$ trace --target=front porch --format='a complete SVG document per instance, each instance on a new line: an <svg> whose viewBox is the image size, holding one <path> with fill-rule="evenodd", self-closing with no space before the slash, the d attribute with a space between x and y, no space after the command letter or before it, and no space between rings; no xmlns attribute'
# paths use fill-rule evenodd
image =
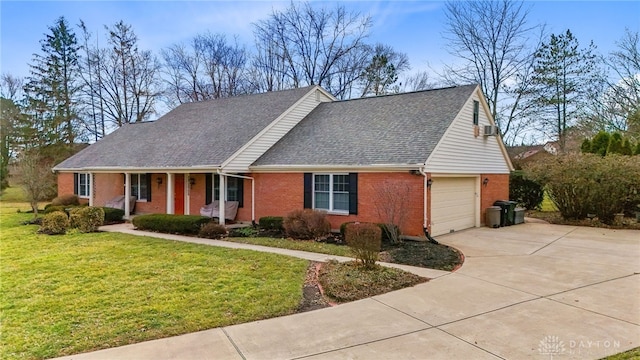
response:
<svg viewBox="0 0 640 360"><path fill-rule="evenodd" d="M133 207L129 201L124 201L125 218L129 219L135 214L157 213L195 215L200 215L201 208L213 202L220 203L237 202L237 213L234 219L229 218L228 208L224 206L218 206L218 215L221 224L225 224L225 220L246 221L255 221L255 208L253 202L255 191L253 178L243 175L212 172L208 173L170 172L163 173L130 171L132 172L99 172L73 173L74 192L87 201L90 206L104 206L116 197L132 198ZM59 188L69 188L59 182ZM64 176L58 180L64 184Z"/></svg>

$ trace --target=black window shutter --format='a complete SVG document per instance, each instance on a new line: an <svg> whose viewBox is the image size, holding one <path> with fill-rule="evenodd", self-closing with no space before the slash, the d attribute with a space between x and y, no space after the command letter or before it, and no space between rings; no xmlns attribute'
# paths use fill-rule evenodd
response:
<svg viewBox="0 0 640 360"><path fill-rule="evenodd" d="M358 207L357 203L358 197L358 173L349 173L349 214L358 214Z"/></svg>
<svg viewBox="0 0 640 360"><path fill-rule="evenodd" d="M146 175L146 184L147 192L146 196L147 202L150 202L152 199L151 195L152 191L152 174L148 173Z"/></svg>
<svg viewBox="0 0 640 360"><path fill-rule="evenodd" d="M205 204L209 204L212 203L212 189L213 177L211 173L207 173L205 176Z"/></svg>
<svg viewBox="0 0 640 360"><path fill-rule="evenodd" d="M216 200L220 200L219 197L219 195L220 179L218 174L217 174L213 176L214 190L213 199Z"/></svg>
<svg viewBox="0 0 640 360"><path fill-rule="evenodd" d="M312 208L313 188L313 182L312 173L304 173L304 208Z"/></svg>
<svg viewBox="0 0 640 360"><path fill-rule="evenodd" d="M237 192L239 204L238 207L241 208L243 207L244 189L244 179L242 178L237 178Z"/></svg>
<svg viewBox="0 0 640 360"><path fill-rule="evenodd" d="M73 173L74 179L74 194L77 195L79 194L79 174L77 173Z"/></svg>

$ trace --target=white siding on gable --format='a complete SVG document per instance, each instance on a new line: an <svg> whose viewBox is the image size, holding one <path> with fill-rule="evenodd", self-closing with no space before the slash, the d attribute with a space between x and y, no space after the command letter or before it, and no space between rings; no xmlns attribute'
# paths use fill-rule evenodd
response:
<svg viewBox="0 0 640 360"><path fill-rule="evenodd" d="M228 159L222 166L224 171L231 172L247 172L250 165L254 162L285 135L322 102L329 102L334 100L318 88L314 88L295 104L251 140Z"/></svg>
<svg viewBox="0 0 640 360"><path fill-rule="evenodd" d="M510 169L501 147L499 136L484 136L484 125L491 125L483 100L479 99L479 94L477 90L467 101L427 160L426 165L426 171L431 173L452 174L479 174L483 173L500 174L508 174ZM474 136L473 113L473 101L480 101L479 116L479 136Z"/></svg>

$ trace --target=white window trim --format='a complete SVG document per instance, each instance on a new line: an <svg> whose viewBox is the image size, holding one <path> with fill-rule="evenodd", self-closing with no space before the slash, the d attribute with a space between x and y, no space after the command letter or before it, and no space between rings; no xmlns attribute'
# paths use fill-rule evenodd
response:
<svg viewBox="0 0 640 360"><path fill-rule="evenodd" d="M316 210L323 211L327 212L327 214L336 215L349 215L349 209L345 210L339 209L334 209L334 192L333 188L334 180L334 175L343 176L349 176L349 173L312 173L312 208ZM315 179L316 175L329 175L329 209L321 208L316 208L316 199Z"/></svg>
<svg viewBox="0 0 640 360"><path fill-rule="evenodd" d="M130 174L131 178L131 182L130 186L131 190L131 195L133 196L134 191L133 190L134 183L133 182L133 176L135 175L137 180L137 184L138 193L136 196L136 202L147 202L146 195L147 195L145 191L144 197L145 195L145 198L141 198L140 187L140 180L141 176L139 175L145 175L146 177L146 173L132 173Z"/></svg>
<svg viewBox="0 0 640 360"><path fill-rule="evenodd" d="M77 183L78 191L78 197L84 199L88 199L90 198L92 182L92 178L91 173L78 173L78 185ZM81 185L81 179L80 181L81 176L85 176L86 182L85 188L84 190L86 191L86 195L81 195L81 190L82 186Z"/></svg>

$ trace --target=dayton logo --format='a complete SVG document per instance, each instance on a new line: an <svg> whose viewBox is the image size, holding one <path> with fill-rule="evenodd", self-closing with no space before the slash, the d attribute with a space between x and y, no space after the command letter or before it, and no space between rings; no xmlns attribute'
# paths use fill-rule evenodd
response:
<svg viewBox="0 0 640 360"><path fill-rule="evenodd" d="M552 336L548 335L543 339L539 342L539 346L538 350L541 355L548 355L550 360L552 360L554 355L562 355L565 351L565 346L563 341L559 340L559 336Z"/></svg>

